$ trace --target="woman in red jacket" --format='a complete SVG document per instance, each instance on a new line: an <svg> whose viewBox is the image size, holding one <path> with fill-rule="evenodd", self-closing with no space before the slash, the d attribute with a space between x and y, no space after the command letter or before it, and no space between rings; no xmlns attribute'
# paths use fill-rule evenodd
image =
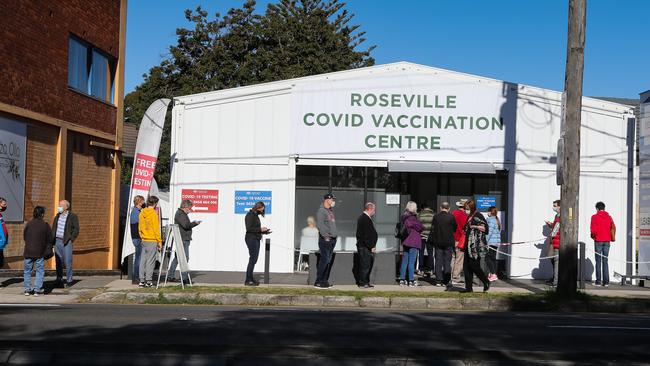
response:
<svg viewBox="0 0 650 366"><path fill-rule="evenodd" d="M595 243L596 261L596 280L595 285L609 286L609 280L608 257L611 242L615 241L615 235L616 227L610 215L605 210L605 204L599 201L596 205L597 213L591 217L591 224L590 226L591 236Z"/></svg>

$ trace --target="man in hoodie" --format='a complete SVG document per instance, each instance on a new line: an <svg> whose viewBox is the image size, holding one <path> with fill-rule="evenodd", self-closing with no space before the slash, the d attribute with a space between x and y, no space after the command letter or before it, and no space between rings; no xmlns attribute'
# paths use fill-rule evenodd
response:
<svg viewBox="0 0 650 366"><path fill-rule="evenodd" d="M200 221L190 221L188 214L192 211L193 202L189 200L183 200L175 215L174 222L178 226L186 259L189 263L189 249L192 238L192 234L193 228L200 224ZM175 273L178 263L178 259L175 255L169 270L169 276L168 281L173 282L177 281L175 277ZM184 278L182 278L183 282L188 282L187 274L186 272Z"/></svg>
<svg viewBox="0 0 650 366"><path fill-rule="evenodd" d="M591 222L590 226L591 236L595 243L596 261L596 280L595 285L609 286L609 275L608 260L610 245L611 242L615 241L616 227L611 216L605 210L605 205L603 202L599 202L595 205L597 212L591 218Z"/></svg>
<svg viewBox="0 0 650 366"><path fill-rule="evenodd" d="M333 286L328 282L331 263L333 253L336 243L338 235L338 231L336 227L336 222L333 210L337 199L330 193L323 196L323 202L317 212L317 226L319 233L319 246L320 258L317 265L317 277L314 286L318 288L329 288Z"/></svg>
<svg viewBox="0 0 650 366"><path fill-rule="evenodd" d="M77 215L70 211L70 203L66 200L61 200L57 208L58 212L54 219L52 227L52 235L55 239L56 282L60 286L63 282L63 267L65 264L66 270L66 276L65 287L70 287L73 282L73 271L72 267L73 255L73 245L79 234L79 223Z"/></svg>
<svg viewBox="0 0 650 366"><path fill-rule="evenodd" d="M139 273L140 279L139 287L153 287L152 278L156 260L156 256L162 245L162 241L160 227L160 220L155 209L159 201L158 197L154 196L150 196L147 201L147 207L143 209L140 214L138 227L140 236L142 241L142 250Z"/></svg>
<svg viewBox="0 0 650 366"><path fill-rule="evenodd" d="M0 196L0 268L4 267L4 249L8 242L9 237L8 234L8 230L2 214L2 212L5 212L7 208L7 200Z"/></svg>

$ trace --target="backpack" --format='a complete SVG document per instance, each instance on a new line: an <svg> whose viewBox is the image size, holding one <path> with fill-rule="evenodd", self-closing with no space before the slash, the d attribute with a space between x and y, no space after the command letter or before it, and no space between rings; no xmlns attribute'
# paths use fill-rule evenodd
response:
<svg viewBox="0 0 650 366"><path fill-rule="evenodd" d="M408 237L409 233L407 228L404 222L400 221L401 222L396 223L394 237L400 240L404 240Z"/></svg>

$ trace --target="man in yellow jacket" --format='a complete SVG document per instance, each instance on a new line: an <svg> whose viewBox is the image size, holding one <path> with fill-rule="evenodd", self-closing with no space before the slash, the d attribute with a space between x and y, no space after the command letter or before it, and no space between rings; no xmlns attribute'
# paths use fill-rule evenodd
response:
<svg viewBox="0 0 650 366"><path fill-rule="evenodd" d="M139 272L139 278L140 280L139 287L153 287L152 281L156 258L158 252L162 246L162 242L160 226L160 220L155 210L159 201L158 197L154 196L150 196L147 201L147 207L140 212L139 219L138 228L142 243L142 249Z"/></svg>

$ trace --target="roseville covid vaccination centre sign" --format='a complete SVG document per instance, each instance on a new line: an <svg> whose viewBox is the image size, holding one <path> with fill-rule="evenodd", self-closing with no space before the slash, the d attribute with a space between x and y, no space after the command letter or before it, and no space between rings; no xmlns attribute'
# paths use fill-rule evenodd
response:
<svg viewBox="0 0 650 366"><path fill-rule="evenodd" d="M204 222L194 230L190 268L196 270L244 272L249 257L245 241L244 213L257 201L265 201L267 209L262 225L271 228L270 271L284 273L295 271L300 258L317 249L315 229L309 225L326 193L331 192L338 198L334 210L340 234L335 251L346 252L356 251L356 222L366 201L377 204L375 222L379 237L377 251L400 253L399 244L394 236L395 225L408 200L436 210L445 201L453 205L462 198L475 198L481 211L495 205L503 223L502 242L528 242L521 245L503 246L499 255L500 271L513 278L550 278L552 266L545 258L548 246L546 221L553 220L552 202L560 197L560 187L556 185L557 142L560 136L562 93L405 62L389 64L174 98L172 136L173 165L170 194L173 207L178 207L183 190L219 190L219 212L192 212L191 217ZM596 201L603 201L620 229L633 218L628 215L628 126L635 116L629 106L583 97L579 237L593 249L589 226ZM610 272L624 273L629 250L626 230L619 230L610 252ZM593 276L594 252L587 249L587 278ZM264 255L260 256L256 271L264 269Z"/></svg>

